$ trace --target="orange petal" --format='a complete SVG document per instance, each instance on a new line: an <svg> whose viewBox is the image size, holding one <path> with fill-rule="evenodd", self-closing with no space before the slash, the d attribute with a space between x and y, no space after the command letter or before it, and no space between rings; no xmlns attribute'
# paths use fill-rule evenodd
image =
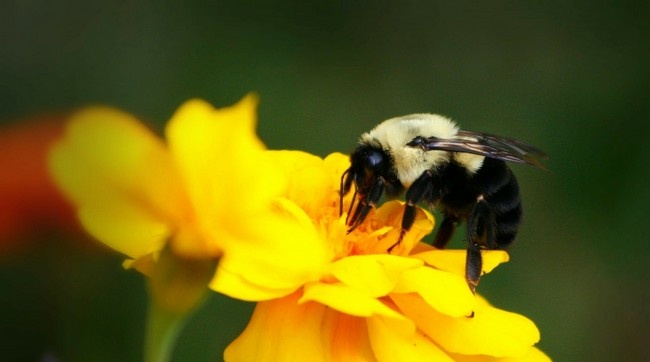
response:
<svg viewBox="0 0 650 362"><path fill-rule="evenodd" d="M284 298L258 303L249 324L241 335L227 347L224 353L224 360L231 362L280 361L328 361L323 340L323 321L327 308L323 305L311 302L298 304L299 293L295 293Z"/></svg>
<svg viewBox="0 0 650 362"><path fill-rule="evenodd" d="M374 361L375 357L370 342L365 318L351 316L328 308L326 311L322 326L323 334L324 351L326 354L324 359L328 361Z"/></svg>
<svg viewBox="0 0 650 362"><path fill-rule="evenodd" d="M392 200L384 203L381 207L377 208L372 217L367 217L370 221L360 227L360 229L367 228L366 234L354 231L363 236L365 234L369 240L364 240L359 243L358 248L360 254L373 254L378 253L382 254L386 253L387 249L394 245L399 236L401 225L402 216L404 211L404 203L396 200ZM414 246L425 236L430 233L433 228L434 222L433 216L421 208L417 208L415 220L411 228L400 243L390 253L394 255L408 255Z"/></svg>
<svg viewBox="0 0 650 362"><path fill-rule="evenodd" d="M79 226L73 209L53 183L47 167L47 155L50 147L63 133L63 116L42 116L33 119L23 120L7 126L0 127L0 168L3 172L0 181L0 254L12 249L26 247L29 241L35 240L45 231L78 231Z"/></svg>
<svg viewBox="0 0 650 362"><path fill-rule="evenodd" d="M232 344L227 347L223 358L228 361L373 361L374 359L367 332L365 319L347 315L316 303L297 304L298 292L281 299L258 303L252 318L245 330Z"/></svg>

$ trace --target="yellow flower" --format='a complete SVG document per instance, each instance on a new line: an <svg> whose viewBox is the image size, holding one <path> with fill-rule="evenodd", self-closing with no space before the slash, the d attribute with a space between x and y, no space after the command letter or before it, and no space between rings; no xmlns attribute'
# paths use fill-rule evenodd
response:
<svg viewBox="0 0 650 362"><path fill-rule="evenodd" d="M323 266L331 257L316 233L295 222L290 215L279 213L276 199L283 194L290 179L276 167L273 160L255 133L257 97L249 95L234 106L218 109L200 100L189 100L177 110L165 129L166 143L129 114L108 107L96 107L83 110L71 118L64 136L50 153L50 168L56 182L76 206L80 220L88 231L99 240L128 257L127 265L149 272L163 249L168 249L178 258L185 260L219 260L216 276L210 283L217 290L233 297L249 300L261 300L285 296L320 274Z"/></svg>
<svg viewBox="0 0 650 362"><path fill-rule="evenodd" d="M225 350L225 360L230 361L514 361L549 361L548 357L533 346L539 339L539 333L533 322L522 316L492 307L482 298L471 293L464 278L465 251L459 250L437 250L419 241L433 229L433 217L419 208L413 228L390 255L386 251L398 237L403 205L397 201L388 202L370 214L365 222L350 234L346 234L345 215L339 215L338 198L340 176L349 165L347 157L341 154L333 154L323 159L302 152L282 151L269 151L285 174L290 176L280 206L283 214L293 214L294 219L317 230L323 243L330 249L332 258L318 279L306 282L301 288L288 296L258 303L247 329ZM484 252L484 272L488 272L509 257L504 251ZM344 201L349 205L349 195Z"/></svg>

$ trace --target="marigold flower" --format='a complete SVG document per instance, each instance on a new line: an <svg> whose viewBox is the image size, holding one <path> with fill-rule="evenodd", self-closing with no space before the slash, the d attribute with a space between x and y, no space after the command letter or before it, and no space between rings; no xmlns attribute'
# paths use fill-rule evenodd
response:
<svg viewBox="0 0 650 362"><path fill-rule="evenodd" d="M312 228L305 228L290 215L279 213L276 198L284 193L289 178L277 168L255 133L257 96L249 95L234 106L218 109L201 100L189 100L178 109L165 129L166 143L128 113L106 107L95 107L83 110L71 118L64 137L50 152L50 169L57 183L78 208L78 215L85 228L96 238L129 258L126 264L148 273L164 247L179 258L202 260L208 259L219 260L217 278L211 284L227 295L246 300L261 300L284 296L318 275L330 255Z"/></svg>
<svg viewBox="0 0 650 362"><path fill-rule="evenodd" d="M388 202L372 212L356 230L348 234L344 215L339 215L338 194L340 176L349 165L347 157L341 154L333 154L324 159L297 151L269 151L285 174L290 176L278 207L282 214L291 214L295 220L315 228L332 255L329 264L318 278L307 282L298 290L284 297L258 303L247 329L225 350L226 361L453 361L489 361L506 360L547 361L548 357L533 346L539 339L539 333L533 322L522 316L492 307L482 298L471 293L464 278L465 251L459 250L437 250L419 241L433 229L433 216L420 208L411 230L390 255L386 251L397 239L404 205L396 201ZM508 255L502 251L484 252L484 272L489 272L500 263L507 261ZM349 205L351 194L344 201Z"/></svg>

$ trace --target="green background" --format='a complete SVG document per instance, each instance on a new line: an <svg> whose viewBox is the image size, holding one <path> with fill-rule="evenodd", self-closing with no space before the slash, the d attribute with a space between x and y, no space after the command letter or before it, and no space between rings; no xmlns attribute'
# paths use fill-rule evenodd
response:
<svg viewBox="0 0 650 362"><path fill-rule="evenodd" d="M9 1L0 3L0 118L8 121L39 113L98 103L110 104L136 114L160 130L177 106L190 97L201 97L218 106L230 105L251 90L261 95L259 133L271 149L302 149L322 156L334 151L351 152L359 134L386 118L416 112L434 112L450 116L466 128L519 138L548 151L548 172L515 164L526 208L526 219L511 254L512 260L484 279L479 289L494 305L530 316L542 332L541 348L557 361L638 361L650 359L647 327L650 323L649 292L650 243L645 223L649 214L648 170L650 29L649 11L638 2L493 2L489 3L348 1L309 4L299 1L190 2L74 1ZM103 249L53 241L36 250L0 259L0 361L140 361L146 302L144 279L136 273L121 270L121 257ZM214 295L183 332L173 360L220 361L222 350L243 328L252 305Z"/></svg>

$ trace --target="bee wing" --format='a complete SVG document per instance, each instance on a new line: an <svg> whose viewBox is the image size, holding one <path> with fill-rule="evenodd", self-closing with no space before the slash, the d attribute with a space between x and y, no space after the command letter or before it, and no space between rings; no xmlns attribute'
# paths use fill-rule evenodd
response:
<svg viewBox="0 0 650 362"><path fill-rule="evenodd" d="M541 168L545 168L540 161L540 159L546 159L547 155L542 151L537 148L514 139L488 134L476 132L460 130L454 138L450 139L417 137L406 145L420 148L421 147L426 150L441 150L455 152L471 153L497 159L526 164Z"/></svg>

